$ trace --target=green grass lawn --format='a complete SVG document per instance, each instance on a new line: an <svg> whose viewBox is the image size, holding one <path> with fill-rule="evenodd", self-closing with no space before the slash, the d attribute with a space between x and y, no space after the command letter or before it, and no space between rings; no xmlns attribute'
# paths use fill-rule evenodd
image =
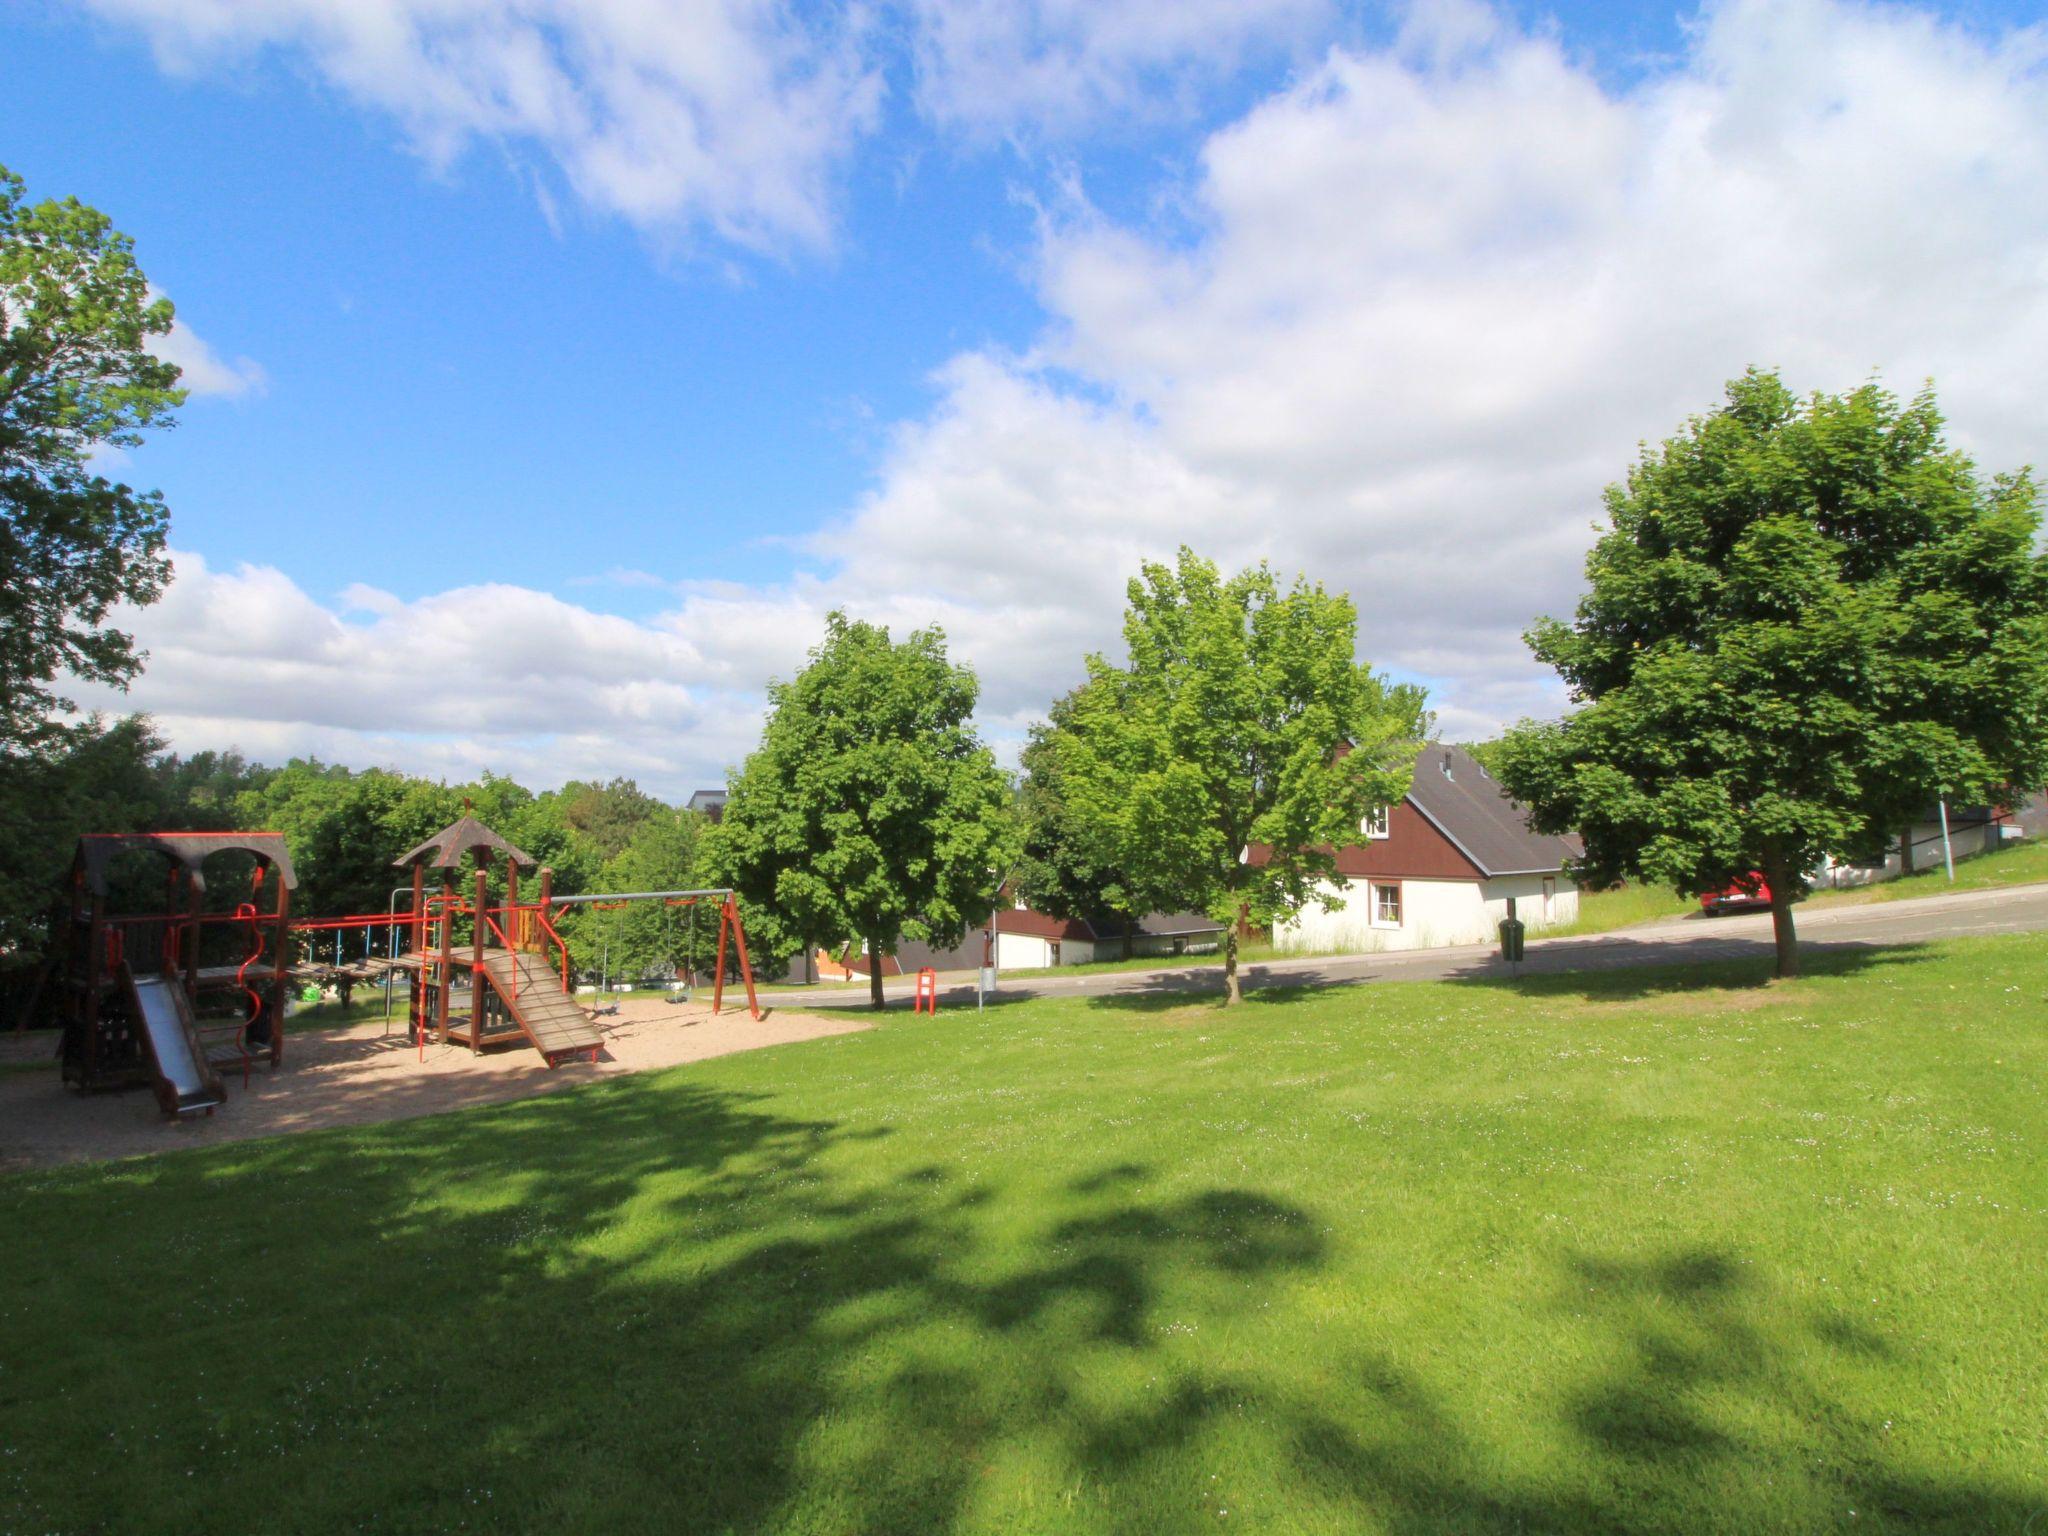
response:
<svg viewBox="0 0 2048 1536"><path fill-rule="evenodd" d="M2048 1531L2048 1173L2040 1087L2048 1067L2048 953L2028 937L1812 958L1807 980L1763 987L1758 968L1257 993L1235 1012L1170 996L1034 1002L928 1019L893 1011L876 1030L439 1118L0 1178L0 1531L1136 1532Z"/></svg>
<svg viewBox="0 0 2048 1536"><path fill-rule="evenodd" d="M1693 915L1700 911L1697 899L1684 896L1665 886L1630 884L1606 891L1580 893L1578 917L1572 923L1530 930L1530 938L1568 937L1603 933L1665 918Z"/></svg>

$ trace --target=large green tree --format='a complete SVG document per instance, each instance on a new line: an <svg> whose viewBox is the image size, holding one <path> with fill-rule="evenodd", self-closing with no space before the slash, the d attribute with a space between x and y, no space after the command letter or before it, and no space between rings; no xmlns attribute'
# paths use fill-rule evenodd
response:
<svg viewBox="0 0 2048 1536"><path fill-rule="evenodd" d="M2035 489L2024 474L1982 479L1969 459L1948 446L1931 388L1907 404L1873 383L1841 396L1794 397L1776 374L1753 370L1728 385L1724 403L1642 458L1606 496L1608 525L1587 559L1588 590L1572 623L1543 619L1527 636L1537 656L1557 669L1580 707L1559 722L1518 726L1500 747L1498 776L1545 830L1583 835L1586 877L1597 884L1632 875L1700 893L1761 872L1771 891L1779 975L1797 973L1793 904L1823 857L1868 858L1940 796L1981 801L2048 776L2048 574Z"/></svg>
<svg viewBox="0 0 2048 1536"><path fill-rule="evenodd" d="M1013 876L1015 893L1032 907L1057 917L1116 921L1121 927L1125 957L1130 957L1136 922L1148 913L1176 903L1179 894L1157 862L1145 857L1146 849L1127 847L1120 840L1140 831L1123 818L1089 815L1095 802L1085 795L1070 800L1062 765L1080 746L1072 739L1102 714L1086 691L1102 684L1086 684L1054 703L1048 719L1033 728L1019 760L1023 773L1018 796L1022 848Z"/></svg>
<svg viewBox="0 0 2048 1536"><path fill-rule="evenodd" d="M1175 567L1149 563L1128 588L1125 666L1091 655L1088 682L1074 697L1072 728L1059 734L1061 783L1069 816L1092 830L1093 844L1115 849L1128 878L1142 890L1178 893L1178 901L1228 924L1225 951L1226 1000L1239 1002L1238 923L1275 921L1315 899L1333 901L1334 847L1355 837L1367 811L1402 798L1428 724L1420 689L1390 684L1357 660L1356 614L1350 599L1299 579L1285 591L1265 564L1224 580L1216 566L1183 547Z"/></svg>
<svg viewBox="0 0 2048 1536"><path fill-rule="evenodd" d="M52 738L62 677L124 687L140 664L129 636L105 622L117 603L147 604L158 596L169 571L163 553L168 518L160 493L139 493L94 471L95 453L137 446L147 429L167 427L184 397L177 368L150 353L148 339L171 329L172 306L151 294L128 240L103 214L70 198L25 206L22 180L0 167L0 756L30 750Z"/></svg>
<svg viewBox="0 0 2048 1536"><path fill-rule="evenodd" d="M886 629L830 614L825 637L796 678L769 687L770 712L761 743L732 784L722 820L707 836L707 864L746 901L749 930L770 956L858 937L876 958L892 953L906 932L944 946L958 943L969 926L985 921L996 899L995 885L1013 853L1014 829L1005 778L970 724L978 687L972 671L949 661L940 631L922 629L895 643ZM882 965L870 966L872 1001L882 1007Z"/></svg>

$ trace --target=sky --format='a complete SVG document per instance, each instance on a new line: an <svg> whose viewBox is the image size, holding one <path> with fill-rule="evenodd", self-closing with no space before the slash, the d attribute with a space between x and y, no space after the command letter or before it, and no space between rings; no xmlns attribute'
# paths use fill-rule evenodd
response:
<svg viewBox="0 0 2048 1536"><path fill-rule="evenodd" d="M1607 486L1750 364L1780 368L1795 390L1937 386L1954 437L1989 473L2040 460L2048 382L2048 28L2039 5L1730 0L1706 7L1312 0L866 0L846 4L735 0L19 0L0 11L0 157L38 197L75 195L110 214L180 318L162 345L192 392L176 428L107 461L106 472L167 495L176 577L162 602L120 616L150 657L127 696L73 689L83 707L148 710L172 744L468 777L486 768L537 787L624 774L671 798L722 782L756 742L769 681L796 671L835 607L904 631L936 623L981 679L980 728L1004 754L1118 635L1125 582L1184 543L1230 568L1263 559L1353 596L1363 661L1428 689L1443 735L1462 740L1568 705L1519 637L1537 615L1570 613Z"/></svg>

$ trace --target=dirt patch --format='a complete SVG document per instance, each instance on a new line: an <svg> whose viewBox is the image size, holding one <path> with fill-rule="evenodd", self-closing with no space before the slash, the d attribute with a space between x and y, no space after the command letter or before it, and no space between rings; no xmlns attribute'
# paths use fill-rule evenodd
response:
<svg viewBox="0 0 2048 1536"><path fill-rule="evenodd" d="M607 1042L597 1061L578 1060L550 1069L530 1047L502 1048L474 1056L463 1046L427 1044L423 1058L401 1029L374 1022L288 1035L284 1063L274 1072L259 1064L244 1088L238 1075L228 1075L228 1101L213 1114L166 1123L147 1089L82 1097L61 1085L54 1060L45 1071L12 1070L0 1075L0 1169L120 1157L324 1128L405 1119L570 1088L584 1083L775 1045L865 1030L872 1019L858 1014L818 1015L768 1007L757 1022L740 1009L712 1016L708 1004L673 1005L656 998L626 1002L618 1015L602 1019Z"/></svg>

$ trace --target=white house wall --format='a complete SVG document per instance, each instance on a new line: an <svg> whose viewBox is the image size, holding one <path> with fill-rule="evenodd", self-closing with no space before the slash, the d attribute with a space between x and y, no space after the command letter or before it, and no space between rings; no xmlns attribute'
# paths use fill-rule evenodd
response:
<svg viewBox="0 0 2048 1536"><path fill-rule="evenodd" d="M1049 940L1040 937L1009 933L999 933L997 937L997 964L1002 969L1040 969L1052 966ZM1063 949L1062 960L1066 958Z"/></svg>
<svg viewBox="0 0 2048 1536"><path fill-rule="evenodd" d="M1366 878L1323 885L1322 892L1336 892L1345 904L1334 912L1313 899L1297 917L1274 928L1275 946L1283 951L1321 953L1367 953L1496 942L1509 896L1517 899L1517 915L1531 933L1573 922L1578 914L1578 890L1561 877L1551 877L1553 890L1546 904L1543 875L1502 876L1488 881L1401 879L1402 921L1398 928L1373 924L1370 886L1375 882Z"/></svg>

